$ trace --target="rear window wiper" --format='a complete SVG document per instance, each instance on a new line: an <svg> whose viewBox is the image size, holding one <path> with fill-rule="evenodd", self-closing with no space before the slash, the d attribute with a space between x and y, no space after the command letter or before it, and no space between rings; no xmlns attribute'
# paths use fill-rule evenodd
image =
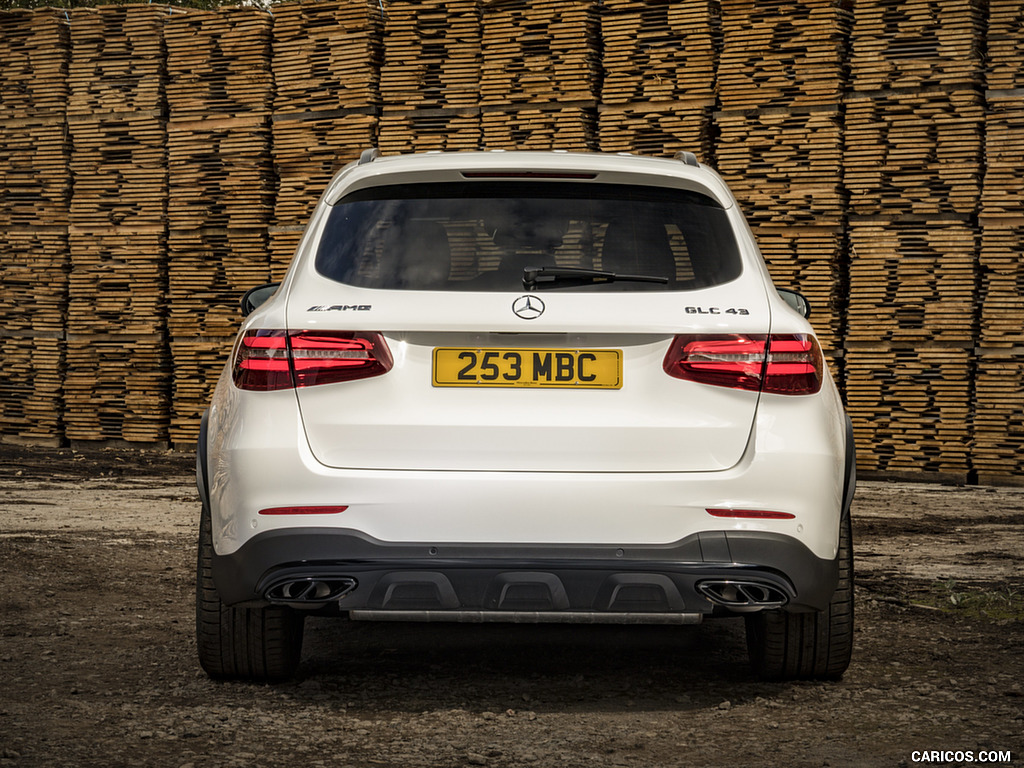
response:
<svg viewBox="0 0 1024 768"><path fill-rule="evenodd" d="M526 267L523 273L523 287L528 290L535 290L547 287L560 287L589 285L607 282L638 282L668 284L669 278L664 276L619 274L611 272L582 268L568 267Z"/></svg>

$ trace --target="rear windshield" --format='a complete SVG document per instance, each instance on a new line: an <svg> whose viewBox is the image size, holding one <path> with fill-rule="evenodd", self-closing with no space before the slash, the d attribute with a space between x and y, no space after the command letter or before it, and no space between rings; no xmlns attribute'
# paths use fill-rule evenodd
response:
<svg viewBox="0 0 1024 768"><path fill-rule="evenodd" d="M738 247L724 209L710 197L689 191L639 186L570 182L500 182L434 183L376 187L356 192L340 200L331 210L316 255L316 270L335 281L358 287L407 290L522 291L525 268L564 267L599 270L624 275L664 277L668 282L606 281L564 289L575 291L690 290L718 285L736 278L741 270Z"/></svg>

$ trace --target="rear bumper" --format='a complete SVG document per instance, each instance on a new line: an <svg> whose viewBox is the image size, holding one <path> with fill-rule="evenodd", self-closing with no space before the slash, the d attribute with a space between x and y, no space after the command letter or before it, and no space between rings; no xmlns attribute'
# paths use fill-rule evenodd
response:
<svg viewBox="0 0 1024 768"><path fill-rule="evenodd" d="M313 579L348 584L342 597L329 599L342 611L366 611L376 618L422 614L437 619L464 617L476 612L499 616L504 612L552 617L563 614L659 616L710 613L717 607L702 585L739 582L765 586L774 596L782 596L788 610L822 610L829 602L838 582L838 561L819 558L797 539L775 533L747 531L700 532L673 544L624 546L535 544L526 545L393 543L380 541L358 531L327 528L270 530L256 535L231 554L213 556L213 576L222 601L227 604L266 603L268 594L281 595L281 585ZM290 604L313 609L324 607L328 601L310 598Z"/></svg>

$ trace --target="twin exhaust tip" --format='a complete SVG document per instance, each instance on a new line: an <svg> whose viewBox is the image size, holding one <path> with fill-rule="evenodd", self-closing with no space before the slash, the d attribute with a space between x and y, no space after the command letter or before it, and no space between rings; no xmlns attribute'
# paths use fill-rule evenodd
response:
<svg viewBox="0 0 1024 768"><path fill-rule="evenodd" d="M356 588L357 584L356 580L348 577L330 578L308 578L293 579L275 584L264 593L264 597L271 603L296 606L327 603L339 600Z"/></svg>
<svg viewBox="0 0 1024 768"><path fill-rule="evenodd" d="M710 580L700 582L697 586L698 590L713 603L739 613L750 612L781 607L789 601L789 596L777 586L765 582L730 580Z"/></svg>

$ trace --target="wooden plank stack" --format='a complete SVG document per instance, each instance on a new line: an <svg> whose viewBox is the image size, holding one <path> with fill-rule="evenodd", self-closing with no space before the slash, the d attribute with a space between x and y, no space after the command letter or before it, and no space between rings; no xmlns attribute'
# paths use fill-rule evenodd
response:
<svg viewBox="0 0 1024 768"><path fill-rule="evenodd" d="M104 6L73 11L71 21L68 118L73 148L70 165L74 183L70 207L70 262L65 424L67 437L74 441L122 440L151 443L167 441L169 361L165 323L166 299L166 222L167 178L163 83L165 71L162 32L167 10L153 6Z"/></svg>
<svg viewBox="0 0 1024 768"><path fill-rule="evenodd" d="M380 96L381 41L383 22L381 4L375 0L326 0L322 2L285 3L275 7L271 60L276 92L273 104L272 147L274 168L279 182L270 232L271 266L275 280L285 273L307 219L332 175L376 142Z"/></svg>
<svg viewBox="0 0 1024 768"><path fill-rule="evenodd" d="M1012 0L990 0L987 33L988 52L986 105L985 170L981 194L981 229L978 356L976 363L973 463L981 482L1024 484L1024 285L1024 185L1021 180L1021 139L1024 129L1024 6Z"/></svg>
<svg viewBox="0 0 1024 768"><path fill-rule="evenodd" d="M270 117L274 87L270 62L272 20L269 14L255 9L235 8L175 15L166 22L168 130L168 333L173 367L170 438L173 443L190 444L198 437L200 419L228 355L240 320L239 299L246 290L270 280L268 229L274 205L275 181L270 152Z"/></svg>
<svg viewBox="0 0 1024 768"><path fill-rule="evenodd" d="M740 201L777 285L801 291L812 304L813 322L832 365L838 367L843 304L841 291L846 279L844 247L846 199L842 185L843 147L842 95L847 87L845 47L852 19L847 3L840 0L803 0L797 4L779 1L751 3L741 0L724 0L721 4L722 49L717 81L721 110L714 117L720 134L715 149L718 168Z"/></svg>
<svg viewBox="0 0 1024 768"><path fill-rule="evenodd" d="M851 260L846 355L847 393L858 439L859 465L867 471L913 471L915 454L925 463L916 470L935 471L962 482L971 475L971 410L978 272L978 200L981 187L984 108L982 93L983 8L977 0L936 3L922 0L860 0L855 4L851 48L851 92L846 99L846 185L850 193ZM890 373L878 370L884 361L894 361L903 371Z"/></svg>
<svg viewBox="0 0 1024 768"><path fill-rule="evenodd" d="M602 151L631 151L647 155L670 156L681 150L693 151L706 163L712 160L712 110L715 103L715 81L720 45L718 6L709 0L607 0L603 5L601 20L604 74L599 112L599 140Z"/></svg>
<svg viewBox="0 0 1024 768"><path fill-rule="evenodd" d="M67 76L69 53L69 31L64 15L53 10L0 12L0 163L0 232L0 356L4 371L0 384L0 439L57 444L62 430L62 387L65 363L64 321L67 309L67 234L70 185L67 132Z"/></svg>
<svg viewBox="0 0 1024 768"><path fill-rule="evenodd" d="M386 154L444 150L451 151L476 149L480 144L480 118L481 14L478 0L401 0L387 4L383 34L383 62L380 88L383 107L380 122L379 148Z"/></svg>
<svg viewBox="0 0 1024 768"><path fill-rule="evenodd" d="M598 5L596 0L570 0L566 2L522 0L490 0L482 4L480 97L481 109L482 146L489 149L549 149L588 150L596 147L596 111L599 88L600 66Z"/></svg>

